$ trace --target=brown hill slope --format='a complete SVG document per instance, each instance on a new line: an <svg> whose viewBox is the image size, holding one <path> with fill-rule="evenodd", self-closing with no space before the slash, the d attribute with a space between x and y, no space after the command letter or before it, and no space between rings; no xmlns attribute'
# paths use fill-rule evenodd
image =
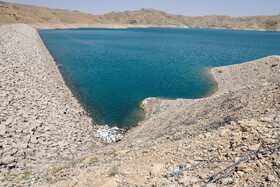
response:
<svg viewBox="0 0 280 187"><path fill-rule="evenodd" d="M240 17L236 18L228 16L220 16L216 15L208 16L195 17L170 14L158 10L150 9L143 9L136 11L114 12L99 16L78 12L80 11L75 11L56 9L34 6L9 3L3 2L0 1L0 24L11 23L25 23L33 26L37 28L64 28L87 27L137 27L141 26L164 27L179 27L202 28L221 29L244 30L259 30L280 31L280 15L270 16Z"/></svg>
<svg viewBox="0 0 280 187"><path fill-rule="evenodd" d="M123 24L138 25L163 26L189 27L192 28L202 28L225 29L231 29L235 30L239 29L244 30L261 30L280 31L280 15L274 16L264 16L244 17L240 17L236 18L228 16L222 16L216 15L196 17L187 16L170 14L158 10L150 9L142 9L138 11L112 12L114 13L105 14L104 17L106 20L110 20L115 22L119 22Z"/></svg>
<svg viewBox="0 0 280 187"><path fill-rule="evenodd" d="M110 23L105 20L101 20L98 16L96 16L89 14L82 13L78 11L74 11L48 8L35 6L17 4L2 2L0 0L0 24L15 23L23 23L28 24L37 28L56 28L79 27L97 27L104 24L110 25Z"/></svg>

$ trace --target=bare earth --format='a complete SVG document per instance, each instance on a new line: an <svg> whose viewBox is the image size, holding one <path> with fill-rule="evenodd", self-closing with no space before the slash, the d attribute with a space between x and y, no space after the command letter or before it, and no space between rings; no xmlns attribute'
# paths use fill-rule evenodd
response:
<svg viewBox="0 0 280 187"><path fill-rule="evenodd" d="M252 186L277 186L280 181L280 154L279 150L280 128L280 56L267 57L262 59L237 65L213 68L210 72L217 84L217 91L207 98L190 100L186 99L166 100L155 98L148 98L143 101L141 106L146 110L146 119L128 132L122 141L114 144L105 145L100 143L94 136L94 130L90 127L93 123L84 110L65 85L57 67L35 29L25 24L0 26L0 127L0 186L10 186L19 184L23 186L153 186ZM183 167L176 176L176 172L181 164Z"/></svg>
<svg viewBox="0 0 280 187"><path fill-rule="evenodd" d="M216 15L195 17L170 14L158 10L150 9L143 9L136 11L114 12L102 15L94 15L78 12L80 11L74 11L57 9L53 9L42 7L1 2L0 0L0 24L23 23L30 25L38 29L67 28L89 27L100 28L116 28L139 27L169 27L192 28L205 28L216 29L239 30L250 30L273 31L280 31L280 15L270 16L233 17Z"/></svg>

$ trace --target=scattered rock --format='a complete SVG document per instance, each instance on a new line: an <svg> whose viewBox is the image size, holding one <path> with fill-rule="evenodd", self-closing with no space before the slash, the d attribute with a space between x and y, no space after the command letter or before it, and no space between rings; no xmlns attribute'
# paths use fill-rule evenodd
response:
<svg viewBox="0 0 280 187"><path fill-rule="evenodd" d="M9 155L4 156L4 154L2 158L2 163L3 165L7 165L13 163L15 160L15 158Z"/></svg>
<svg viewBox="0 0 280 187"><path fill-rule="evenodd" d="M111 180L104 185L104 187L118 187L118 185L114 179Z"/></svg>
<svg viewBox="0 0 280 187"><path fill-rule="evenodd" d="M0 136L5 136L6 132L6 126L2 125L0 125Z"/></svg>
<svg viewBox="0 0 280 187"><path fill-rule="evenodd" d="M279 178L280 178L280 169L277 169L276 172Z"/></svg>
<svg viewBox="0 0 280 187"><path fill-rule="evenodd" d="M209 183L204 186L206 187L214 187L214 185L210 183Z"/></svg>
<svg viewBox="0 0 280 187"><path fill-rule="evenodd" d="M268 175L266 179L268 181L275 181L275 177L272 175Z"/></svg>
<svg viewBox="0 0 280 187"><path fill-rule="evenodd" d="M265 117L263 117L259 119L263 122L273 122L273 118Z"/></svg>
<svg viewBox="0 0 280 187"><path fill-rule="evenodd" d="M240 170L239 171L244 169L248 167L247 164L243 163L241 163L237 166L236 170Z"/></svg>
<svg viewBox="0 0 280 187"><path fill-rule="evenodd" d="M229 129L223 129L225 130L221 130L220 135L219 133L220 137L222 137L226 136L229 131Z"/></svg>
<svg viewBox="0 0 280 187"><path fill-rule="evenodd" d="M181 178L178 180L179 185L180 184L182 184L191 180L189 178L188 176L185 176Z"/></svg>
<svg viewBox="0 0 280 187"><path fill-rule="evenodd" d="M229 177L221 179L222 184L226 185L227 184L231 183L233 181L232 178Z"/></svg>
<svg viewBox="0 0 280 187"><path fill-rule="evenodd" d="M256 151L260 148L260 144L256 144L254 145L247 146L249 147L247 148L251 151Z"/></svg>
<svg viewBox="0 0 280 187"><path fill-rule="evenodd" d="M245 173L241 171L237 171L237 173L241 178L244 174Z"/></svg>
<svg viewBox="0 0 280 187"><path fill-rule="evenodd" d="M0 171L7 170L13 173L17 172L21 173L24 170L33 170L40 173L40 170L45 171L54 164L61 163L67 163L74 157L79 157L93 152L93 143L100 144L99 139L93 140L93 134L91 118L86 115L78 115L85 112L83 108L73 96L71 92L64 82L54 61L42 41L36 29L24 24L14 24L12 25L0 25L0 44L5 43L5 45L0 45L0 105L0 149L3 154L0 158ZM74 154L64 154L70 151ZM55 142L57 146L51 147ZM47 154L42 154L44 150ZM72 152L73 148L76 152ZM64 114L65 110L67 115ZM67 144L62 143L67 142Z"/></svg>
<svg viewBox="0 0 280 187"><path fill-rule="evenodd" d="M17 167L21 171L26 168L46 171L59 163L72 163L72 159L80 159L82 155L95 154L99 159L96 163L90 164L86 161L77 161L74 168L70 166L57 173L58 181L53 181L55 186L65 186L62 181L71 180L73 175L78 175L79 179L85 182L78 185L97 186L110 180L107 184L113 186L121 185L132 186L139 184L146 187L150 184L159 186L186 185L197 181L196 186L203 186L209 181L202 181L198 177L205 178L234 163L245 155L250 154L260 148L259 141L279 143L279 104L278 100L279 89L270 90L272 84L279 84L279 74L278 67L266 69L272 63L280 63L280 57L270 57L256 61L228 67L213 69L214 75L218 80L219 88L216 93L209 97L197 100L191 100L179 99L175 101L152 98L143 102L147 110L147 119L131 133L126 136L128 141L102 147L97 138L92 142L91 121L85 114L83 110L64 83L50 55L45 55L47 51L36 31L30 27L22 25L0 26L0 43L5 44L0 46L0 71L0 79L4 82L0 86L0 137L0 148L2 152L0 170L5 172ZM277 184L277 175L267 176L269 174L279 174L277 158L280 154L271 151L267 154L263 153L236 166L236 173L230 174L233 180L226 178L216 182L226 187L230 182L237 186L246 182L249 186L253 186L261 180L266 186ZM105 130L97 130L106 142L118 141L123 135L117 137L120 129L105 127ZM120 171L120 181L112 180L107 171L113 164L119 165ZM176 178L171 176L171 172L184 162L188 160L187 168L182 169L183 174ZM162 130L166 133L166 137L177 137L168 139L154 140L154 134ZM45 180L40 180L38 185L32 178L26 185L33 184L39 186L46 186ZM111 154L111 150L116 147L121 150L116 154ZM258 81L260 75L266 75L266 80ZM221 73L215 74L216 69L222 69ZM151 164L159 162L164 164L156 164L150 169ZM260 119L261 123L252 119Z"/></svg>
<svg viewBox="0 0 280 187"><path fill-rule="evenodd" d="M154 176L158 176L161 170L164 166L163 164L155 164L152 168L150 172L151 175Z"/></svg>

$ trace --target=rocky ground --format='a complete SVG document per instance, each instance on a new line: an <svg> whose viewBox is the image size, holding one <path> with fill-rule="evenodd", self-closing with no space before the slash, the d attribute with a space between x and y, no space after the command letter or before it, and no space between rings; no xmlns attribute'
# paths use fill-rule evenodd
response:
<svg viewBox="0 0 280 187"><path fill-rule="evenodd" d="M94 151L94 147L97 141L93 141L92 120L87 115L65 84L52 57L48 52L39 35L35 29L26 25L1 25L0 28L0 136L0 165L1 175L11 171L20 174L24 172L36 172L43 171L59 163L69 162L74 159L81 156Z"/></svg>
<svg viewBox="0 0 280 187"><path fill-rule="evenodd" d="M147 186L215 186L275 186L279 185L280 167L279 138L280 119L279 113L278 116L272 115L264 115L269 117L226 123L218 130L200 134L193 131L193 137L178 140L166 141L150 147L121 150L115 148L102 153L102 154L97 153L73 166L63 169L58 173L46 175L50 182L39 185L64 186ZM154 137L155 141L161 138L159 135ZM182 169L180 171L180 165L182 165Z"/></svg>
<svg viewBox="0 0 280 187"><path fill-rule="evenodd" d="M280 130L280 56L274 56L233 66L213 68L210 72L217 82L218 89L214 94L206 98L193 100L182 99L172 100L166 100L154 98L149 98L143 101L142 106L147 112L146 119L128 133L121 142L103 147L87 158L76 163L72 166L63 168L60 172L54 174L50 173L43 176L40 185L65 186L200 186L275 186L279 184L280 154L279 150ZM49 178L48 183L43 179Z"/></svg>
<svg viewBox="0 0 280 187"><path fill-rule="evenodd" d="M191 100L186 99L166 100L155 98L148 98L141 103L146 112L146 119L136 127L128 131L122 140L116 143L105 145L99 143L90 127L91 122L64 83L52 59L35 30L25 25L0 26L0 66L1 74L0 111L0 142L1 168L0 185L37 186L214 186L277 186L280 182L280 155L279 151L280 127L280 56L273 56L246 63L224 67L213 68L209 72L217 83L218 90L207 98Z"/></svg>

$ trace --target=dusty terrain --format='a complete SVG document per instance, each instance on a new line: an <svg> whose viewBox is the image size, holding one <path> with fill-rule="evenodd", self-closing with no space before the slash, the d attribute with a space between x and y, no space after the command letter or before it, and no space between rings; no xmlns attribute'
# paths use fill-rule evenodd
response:
<svg viewBox="0 0 280 187"><path fill-rule="evenodd" d="M150 26L171 27L194 28L205 28L216 29L239 30L261 30L280 31L280 15L274 16L264 16L242 17L235 17L215 15L195 17L179 15L169 14L162 11L151 9L140 9L142 10L134 11L116 12L105 14L103 17L108 20L124 24L133 25L137 26L138 25Z"/></svg>
<svg viewBox="0 0 280 187"><path fill-rule="evenodd" d="M148 98L141 103L146 112L146 119L130 130L120 142L107 145L101 145L94 136L94 132L90 127L93 123L66 86L52 58L43 44L36 30L26 25L5 25L0 27L0 63L1 77L0 98L1 102L0 109L0 152L1 164L0 185L7 186L17 185L28 186L162 186L252 186L278 186L280 175L280 154L279 150L280 128L280 56L267 57L262 59L237 65L213 68L209 72L217 83L217 91L207 98L190 100L186 99L166 100L155 98Z"/></svg>
<svg viewBox="0 0 280 187"><path fill-rule="evenodd" d="M114 12L103 15L94 15L78 12L80 11L74 11L57 9L53 9L42 7L9 3L1 2L0 0L0 24L17 23L23 23L28 24L39 29L62 28L92 27L115 28L140 27L171 27L194 28L228 29L231 30L245 30L280 31L280 15L270 16L237 17L223 16L216 15L195 17L170 14L158 10L150 9L143 9L136 11Z"/></svg>
<svg viewBox="0 0 280 187"><path fill-rule="evenodd" d="M0 0L0 24L15 23L24 23L40 29L41 28L47 29L50 28L65 28L88 27L114 27L113 23L102 19L96 16L89 14L82 13L78 11L74 11L57 9L53 9L42 7L26 5L17 4L2 2ZM117 26L120 27L122 26Z"/></svg>

